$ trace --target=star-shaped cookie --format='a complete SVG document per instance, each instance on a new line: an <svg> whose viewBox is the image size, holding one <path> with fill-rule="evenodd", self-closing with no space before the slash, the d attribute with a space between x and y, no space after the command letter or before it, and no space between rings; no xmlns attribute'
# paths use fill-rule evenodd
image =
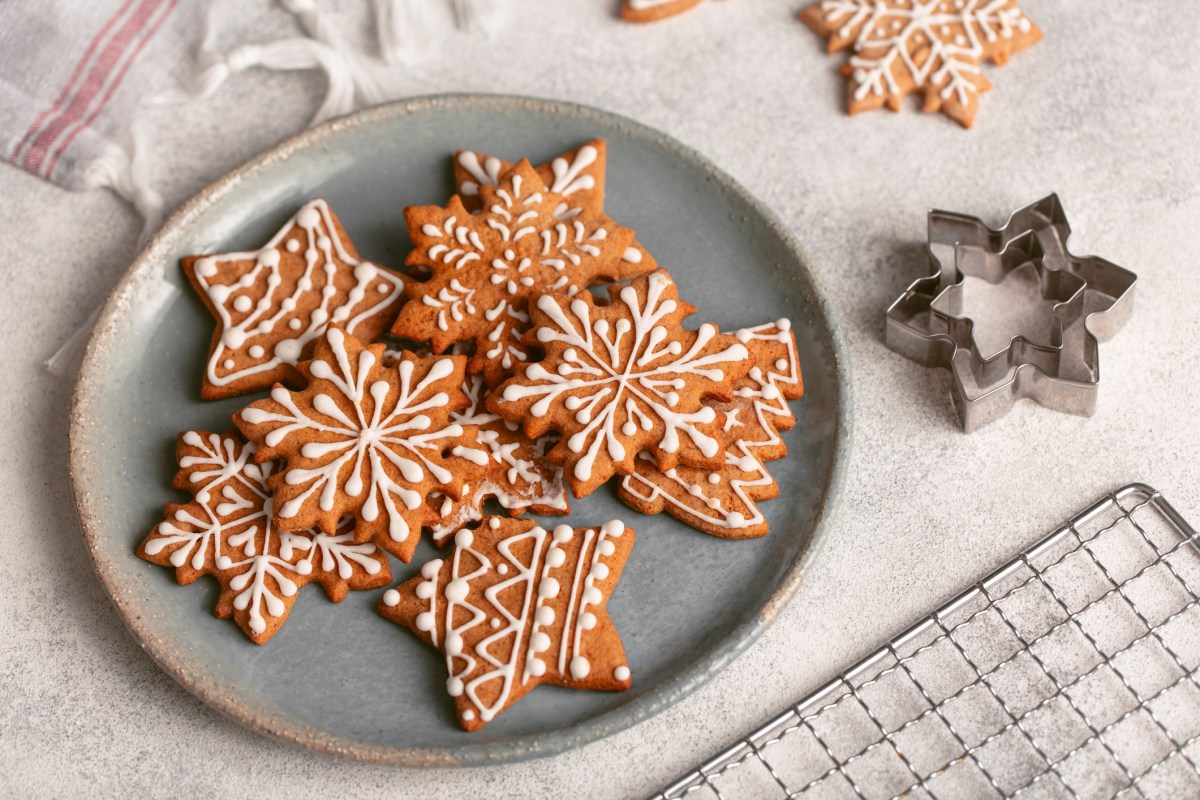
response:
<svg viewBox="0 0 1200 800"><path fill-rule="evenodd" d="M221 434L191 430L180 435L177 445L178 472L172 485L193 495L192 503L166 505L165 518L143 540L136 553L149 562L175 568L178 582L184 586L204 575L214 575L221 586L215 614L222 619L231 617L256 644L265 644L286 621L299 588L310 582L320 583L331 600L339 603L350 590L373 589L387 584L392 578L387 558L371 543L356 543L347 524L330 535L317 530L281 532L272 523L272 495L267 485L275 464L252 462L255 447L235 432Z"/></svg>
<svg viewBox="0 0 1200 800"><path fill-rule="evenodd" d="M550 191L563 195L567 202L554 211L563 220L573 219L582 209L598 215L603 215L606 183L606 142L597 138L562 154L535 168ZM480 151L462 150L454 154L454 174L456 190L467 209L474 213L482 207L479 190L480 185L498 185L501 176L512 168L512 163ZM614 279L624 281L653 271L658 266L652 257L635 239L623 254Z"/></svg>
<svg viewBox="0 0 1200 800"><path fill-rule="evenodd" d="M543 348L547 356L501 386L488 399L488 409L509 420L523 423L527 435L536 439L552 429L560 431L563 439L548 452L551 462L565 464L564 477L575 497L587 496L616 472L626 476L634 471L637 453L652 452L660 469L666 471L682 464L715 469L724 465L723 416L703 401L709 398L731 400L733 384L752 367L747 346L708 323L695 330L684 329L682 321L696 310L679 299L675 282L662 269L624 285L609 286L610 303L600 304L587 292L574 297L544 294L532 306L532 328L525 340Z"/></svg>
<svg viewBox="0 0 1200 800"><path fill-rule="evenodd" d="M619 691L630 687L630 674L621 641L604 608L632 548L635 533L616 520L589 529L559 525L549 532L531 520L491 517L477 531L462 529L455 535L453 551L422 566L421 575L385 593L377 609L387 619L412 629L422 640L446 653L447 688L455 704L460 723L468 732L480 728L541 683L584 689Z"/></svg>
<svg viewBox="0 0 1200 800"><path fill-rule="evenodd" d="M297 364L312 354L312 344L331 322L370 342L386 331L401 303L404 282L400 275L361 259L333 211L322 198L309 202L260 250L186 257L181 261L186 275L216 321L200 392L204 399L218 399L270 388L276 381L295 381Z"/></svg>
<svg viewBox="0 0 1200 800"><path fill-rule="evenodd" d="M618 273L621 259L633 238L633 230L619 226L607 217L584 210L567 221L559 218L555 211L568 202L565 196L550 191L528 161L522 160L500 178L499 185L479 187L483 210L472 215L455 194L447 206L407 207L404 212L414 246L407 263L430 270L428 281L409 283L409 296L392 328L393 335L418 341L430 341L434 352L444 352L456 342L473 341L476 349L470 363L471 374L482 374L491 386L506 377L517 363L528 360L530 354L520 337L528 323L528 298L543 291L574 293Z"/></svg>
<svg viewBox="0 0 1200 800"><path fill-rule="evenodd" d="M335 326L317 342L313 360L301 363L299 369L308 382L303 390L291 391L277 384L268 399L257 401L234 415L234 422L247 438L259 445L254 457L260 462L282 458L284 465L269 481L274 495L274 521L282 530L303 530L314 526L332 533L343 515L354 514L356 541L372 541L404 562L410 561L422 527L435 521L437 515L426 500L434 492L461 499L464 484L484 478L495 466L489 450L477 441L478 427L454 423L449 415L469 405L462 391L466 357L445 355L423 358L404 352L394 366L383 363L385 344L367 346Z"/></svg>
<svg viewBox="0 0 1200 800"><path fill-rule="evenodd" d="M925 112L942 112L969 129L977 113L980 94L992 87L981 71L986 59L1002 66L1011 55L1040 41L1042 33L1020 9L1017 0L817 0L803 10L799 19L828 40L829 53L850 49L853 53L842 71L849 78L848 109L851 114L884 107L899 111L904 97L911 93L923 93Z"/></svg>
<svg viewBox="0 0 1200 800"><path fill-rule="evenodd" d="M786 456L786 447L777 432L790 429L796 422L787 402L803 396L803 383L789 319L737 331L734 336L748 347L755 366L735 384L733 401L709 403L726 418L723 428L727 449L724 467L714 470L680 466L664 472L656 467L652 455L640 453L634 473L623 478L617 495L624 503L643 513L653 514L665 511L694 528L722 538L750 539L767 534L769 526L757 502L775 497L780 488L763 463Z"/></svg>

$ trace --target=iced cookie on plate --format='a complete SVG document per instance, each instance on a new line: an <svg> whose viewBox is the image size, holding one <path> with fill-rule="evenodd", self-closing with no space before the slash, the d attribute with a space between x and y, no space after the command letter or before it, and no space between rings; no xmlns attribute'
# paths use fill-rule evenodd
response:
<svg viewBox="0 0 1200 800"><path fill-rule="evenodd" d="M623 478L617 495L626 505L643 513L654 514L665 511L694 528L722 538L743 539L765 535L770 528L757 502L776 497L780 488L763 463L786 456L786 447L777 432L792 428L796 422L787 402L803 396L803 384L790 320L782 320L735 332L734 336L748 347L755 366L735 384L733 400L726 402L710 401L710 405L725 416L723 432L727 448L724 467L714 470L681 466L662 472L648 453L639 454L634 473Z"/></svg>
<svg viewBox="0 0 1200 800"><path fill-rule="evenodd" d="M694 331L681 324L696 309L679 300L676 285L663 269L624 285L608 286L609 303L597 302L589 292L571 296L543 294L531 306L532 327L525 340L545 350L546 356L503 384L488 399L488 409L524 426L526 434L535 438L555 429L563 437L549 452L550 461L564 465L564 478L575 497L585 497L615 474L632 474L638 453L651 452L660 470L669 470L681 464L718 470L725 462L724 416L704 401L709 399L732 400L734 384L753 366L746 345L707 322Z"/></svg>
<svg viewBox="0 0 1200 800"><path fill-rule="evenodd" d="M482 479L496 467L489 449L477 441L478 426L455 423L450 415L470 405L463 391L466 357L452 355L421 357L403 351L396 364L384 359L385 344L366 345L337 327L331 327L317 343L313 359L298 366L308 385L296 392L276 384L268 399L261 400L234 414L234 423L258 448L254 456L259 462L281 459L284 465L269 480L274 502L274 523L283 530L303 530L315 527L332 534L343 515L353 515L356 542L372 541L405 562L411 560L423 526L432 524L438 516L426 500L433 491L459 500L464 485Z"/></svg>
<svg viewBox="0 0 1200 800"><path fill-rule="evenodd" d="M442 353L459 341L475 343L469 372L482 375L493 386L531 356L521 338L528 324L528 298L545 291L576 293L603 279L613 277L635 234L603 215L583 210L569 220L560 219L555 210L567 202L565 196L551 191L529 162L522 160L500 178L498 185L479 187L483 210L471 215L457 194L444 206L407 207L404 211L413 245L408 264L430 270L429 280L409 283L409 299L402 308L390 332L395 336L431 343L434 352Z"/></svg>
<svg viewBox="0 0 1200 800"><path fill-rule="evenodd" d="M686 11L699 4L702 0L622 0L621 9L621 16L625 21L641 23L657 21Z"/></svg>
<svg viewBox="0 0 1200 800"><path fill-rule="evenodd" d="M381 616L407 627L446 656L447 689L454 702L460 724L469 732L484 726L540 683L583 689L618 691L629 688L631 676L621 641L605 609L633 545L635 533L616 520L592 528L574 528L562 524L548 531L531 520L491 517L475 531L460 529L447 556L424 564L420 575L385 593L377 608Z"/></svg>
<svg viewBox="0 0 1200 800"><path fill-rule="evenodd" d="M564 220L571 220L583 210L603 215L606 184L606 142L597 138L534 168L551 191L563 195L565 202L555 209L555 215ZM462 150L454 154L454 174L456 190L466 208L474 213L482 207L479 189L481 185L495 185L512 167L512 163L480 151ZM657 268L655 260L637 241L633 241L623 254L613 279L622 281L648 273Z"/></svg>
<svg viewBox="0 0 1200 800"><path fill-rule="evenodd" d="M386 585L392 578L386 556L371 543L355 543L350 525L344 524L330 534L315 529L293 532L280 531L273 524L271 489L267 486L276 466L270 462L259 464L252 460L255 448L235 432L220 434L193 430L180 435L177 444L178 472L172 485L193 495L192 503L166 505L165 518L143 540L136 553L149 562L175 568L177 581L186 586L205 574L214 576L221 586L215 614L222 619L231 617L256 644L265 644L285 623L300 587L313 581L321 584L332 601L340 602L350 590L366 590Z"/></svg>
<svg viewBox="0 0 1200 800"><path fill-rule="evenodd" d="M313 344L331 322L370 342L386 331L400 306L405 282L399 274L361 259L333 211L323 199L308 202L265 246L258 250L186 257L182 261L184 272L217 323L201 383L203 399L220 399L270 388L275 382L296 380L296 364L312 355Z"/></svg>

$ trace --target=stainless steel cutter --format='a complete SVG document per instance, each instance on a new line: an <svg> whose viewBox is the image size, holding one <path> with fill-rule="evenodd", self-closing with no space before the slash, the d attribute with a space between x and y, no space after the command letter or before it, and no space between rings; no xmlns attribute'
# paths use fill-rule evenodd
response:
<svg viewBox="0 0 1200 800"><path fill-rule="evenodd" d="M1098 344L1112 336L1131 314L1136 274L1098 257L1076 257L1066 247L1071 230L1058 196L1053 194L1015 212L1000 230L989 229L979 218L933 209L928 215L928 248L935 271L912 284L886 311L886 345L923 365L948 368L952 374L952 398L966 432L971 432L1005 414L1019 398L1028 398L1050 409L1081 415L1094 414L1100 374ZM970 275L998 285L1013 271L1030 263L1037 271L1042 299L1053 302L1054 323L1048 343L1018 334L999 353L983 355L975 336L975 322L962 314L963 278Z"/></svg>

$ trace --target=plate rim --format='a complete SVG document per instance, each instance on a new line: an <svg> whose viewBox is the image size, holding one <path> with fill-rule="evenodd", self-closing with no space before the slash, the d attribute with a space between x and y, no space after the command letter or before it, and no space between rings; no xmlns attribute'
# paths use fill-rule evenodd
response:
<svg viewBox="0 0 1200 800"><path fill-rule="evenodd" d="M828 535L842 491L849 459L852 410L849 350L838 315L805 247L772 209L704 155L669 134L618 113L583 104L520 95L451 92L405 98L358 111L302 131L226 173L182 204L136 255L102 305L87 342L71 396L68 434L69 472L75 508L94 571L132 637L156 664L198 699L250 730L308 749L368 763L410 767L457 767L500 764L546 757L568 751L628 729L686 698L744 652L772 625L794 595ZM124 297L137 287L149 265L163 261L165 249L178 228L202 215L213 203L234 191L245 178L299 151L335 142L343 131L456 105L466 107L483 104L601 119L668 148L701 169L760 214L767 227L796 254L825 323L837 394L833 451L825 492L816 516L809 545L787 571L761 608L739 623L698 660L668 678L628 707L613 708L567 730L538 733L511 742L430 747L403 747L369 744L328 733L310 724L242 699L235 689L194 671L187 661L151 628L147 615L127 601L123 588L107 572L108 561L98 543L102 512L93 507L84 461L89 398L96 384L95 357L106 335L120 323Z"/></svg>

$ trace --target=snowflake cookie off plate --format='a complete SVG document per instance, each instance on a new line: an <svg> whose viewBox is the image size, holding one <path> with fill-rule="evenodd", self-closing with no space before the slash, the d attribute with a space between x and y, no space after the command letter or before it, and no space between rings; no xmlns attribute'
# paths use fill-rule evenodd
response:
<svg viewBox="0 0 1200 800"><path fill-rule="evenodd" d="M697 153L638 123L589 108L522 98L453 96L411 100L373 109L304 133L220 181L185 206L135 262L103 310L81 368L72 414L71 471L78 510L99 577L134 636L165 670L205 701L255 730L313 748L370 761L429 766L494 763L550 755L629 727L684 697L735 658L770 624L796 589L825 527L841 482L849 416L843 342L799 244L765 208ZM696 320L729 332L790 318L804 381L804 398L792 404L797 424L781 435L790 456L769 464L781 496L762 505L771 533L735 542L700 534L666 514L645 517L619 503L615 482L571 503L571 516L534 519L551 534L562 523L583 531L617 519L638 533L605 613L619 635L630 688L625 692L573 691L556 661L543 684L472 734L461 729L447 691L444 655L375 612L387 591L421 576L421 565L446 555L424 534L410 564L388 556L393 579L387 586L348 592L339 604L330 603L319 587L298 585L293 612L264 647L254 645L237 625L214 617L222 587L210 577L179 588L175 572L135 557L137 546L162 520L163 503L187 504L192 498L170 488L179 431L229 431L231 414L266 394L202 402L196 385L208 362L213 320L177 263L194 253L256 252L313 198L325 198L363 261L387 267L402 266L410 248L402 213L405 205L444 206L453 190L452 153L465 150L548 162L599 137L608 143L603 212L630 230L698 310ZM308 555L295 547L280 558L297 561ZM315 559L307 583L321 582ZM228 556L233 563L250 558L243 550Z"/></svg>

